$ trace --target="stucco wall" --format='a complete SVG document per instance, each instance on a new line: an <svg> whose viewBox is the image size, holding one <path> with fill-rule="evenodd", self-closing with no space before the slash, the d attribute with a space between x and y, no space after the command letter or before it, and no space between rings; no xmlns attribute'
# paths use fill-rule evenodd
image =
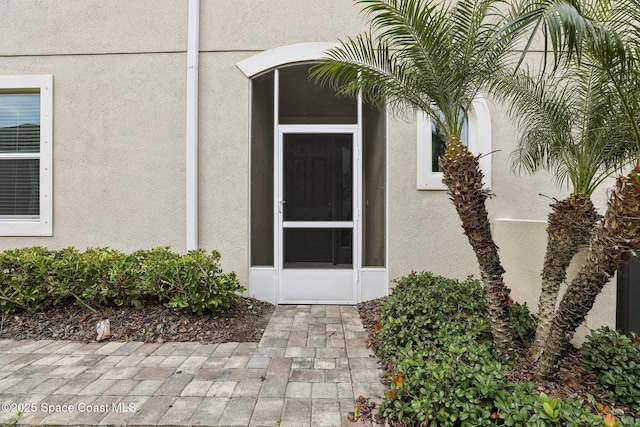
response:
<svg viewBox="0 0 640 427"><path fill-rule="evenodd" d="M414 114L408 113L404 120L392 120L389 124L389 146L388 151L389 173L388 209L389 243L389 278L394 279L407 274L412 270L419 271L428 270L440 275L463 279L470 274L478 274L474 255L464 235L456 212L445 191L417 191L416 186L416 176L417 172L416 149L417 127Z"/></svg>
<svg viewBox="0 0 640 427"><path fill-rule="evenodd" d="M178 250L183 249L184 211L184 190L185 86L182 70L185 59L183 54L143 54L139 55L103 55L33 56L2 58L2 70L11 70L11 74L54 74L53 103L53 184L54 188L53 237L45 238L0 237L0 248L33 245L43 245L56 248L73 245L79 248L90 246L109 246L123 250L174 244Z"/></svg>
<svg viewBox="0 0 640 427"><path fill-rule="evenodd" d="M163 52L186 51L187 2L171 0L151 0L141 1L119 0L3 0L0 16L0 26L3 32L0 42L0 52L4 55L34 55L97 54Z"/></svg>
<svg viewBox="0 0 640 427"><path fill-rule="evenodd" d="M200 87L199 102L200 106L199 165L199 242L201 247L219 249L222 255L222 264L225 269L236 271L241 281L246 284L248 276L249 250L248 246L249 212L249 194L248 190L249 164L249 123L249 81L235 66L247 54L234 52L213 52L200 54Z"/></svg>
<svg viewBox="0 0 640 427"><path fill-rule="evenodd" d="M364 30L365 26L358 8L349 0L271 0L267 1L245 0L201 0L201 51L260 51L296 43L334 41L338 38L357 34Z"/></svg>

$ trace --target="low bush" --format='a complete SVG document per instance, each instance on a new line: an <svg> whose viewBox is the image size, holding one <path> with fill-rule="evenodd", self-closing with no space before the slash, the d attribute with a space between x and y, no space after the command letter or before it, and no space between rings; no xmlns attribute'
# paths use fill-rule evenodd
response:
<svg viewBox="0 0 640 427"><path fill-rule="evenodd" d="M230 305L236 297L236 293L244 290L233 273L225 274L219 266L220 255L217 251L207 252L203 250L190 251L185 254L174 253L167 247L139 251L129 254L107 248L89 248L83 253L72 247L55 251L40 247L0 251L0 311L6 313L21 309L34 312L71 297L78 304L96 307L113 305L120 306L132 305L140 309L144 297L155 297L167 306L177 310L188 309L200 314L206 311L214 311Z"/></svg>
<svg viewBox="0 0 640 427"><path fill-rule="evenodd" d="M509 382L506 377L507 368L495 358L486 311L486 303L481 285L475 280L458 281L424 273L410 275L397 280L395 288L382 309L379 331L381 355L391 361L389 371L384 372L390 383L379 412L394 426L558 426L603 426L606 410L598 411L595 404L579 400L563 400L551 399L536 391L533 383L519 384ZM512 322L518 339L525 343L535 330L535 319L525 306L515 305ZM627 417L617 420L618 425L640 426L640 422Z"/></svg>
<svg viewBox="0 0 640 427"><path fill-rule="evenodd" d="M612 396L618 402L630 405L640 413L640 340L637 334L631 333L629 337L607 327L603 327L592 331L580 349L583 362L590 368L599 371L599 382Z"/></svg>
<svg viewBox="0 0 640 427"><path fill-rule="evenodd" d="M140 269L137 260L134 256L108 248L89 248L84 252L80 252L72 246L52 253L54 261L51 274L51 297L57 301L66 298L74 298L78 304L94 306L110 305L125 306L132 305L139 308L141 304L141 299L145 292L144 284L140 279Z"/></svg>
<svg viewBox="0 0 640 427"><path fill-rule="evenodd" d="M143 280L154 294L159 296L161 300L167 300L167 306L177 309L189 309L199 314L206 310L212 311L229 306L235 293L244 290L239 284L234 272L224 275L219 265L220 255L216 250L208 253L201 250L191 251L184 255L179 255L172 252L167 248L157 248L146 252L140 251L135 254L141 261L142 274Z"/></svg>
<svg viewBox="0 0 640 427"><path fill-rule="evenodd" d="M0 301L0 312L11 312L18 308L22 308L33 311L43 308L53 303L51 286L54 257L48 249L41 247L33 247L22 249L8 250L0 253Z"/></svg>

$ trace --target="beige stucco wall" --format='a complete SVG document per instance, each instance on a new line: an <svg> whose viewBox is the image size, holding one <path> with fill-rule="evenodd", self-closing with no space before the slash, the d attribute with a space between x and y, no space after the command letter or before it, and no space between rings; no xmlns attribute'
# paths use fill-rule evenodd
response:
<svg viewBox="0 0 640 427"><path fill-rule="evenodd" d="M463 279L470 274L477 274L478 270L474 261L474 255L462 231L456 212L445 191L416 191L417 164L416 159L417 126L414 114L408 114L403 120L391 120L388 129L389 139L388 156L389 182L388 201L389 277L393 279L408 274L411 270L420 271L427 270L441 275Z"/></svg>
<svg viewBox="0 0 640 427"><path fill-rule="evenodd" d="M53 104L53 184L54 188L53 237L39 238L0 237L0 247L43 245L56 248L74 245L79 248L90 246L109 246L123 250L172 244L179 250L184 248L184 239L180 237L184 229L184 192L185 84L182 71L185 59L183 54L153 54L149 55L31 56L2 59L2 70L11 70L11 74L50 74L54 75Z"/></svg>
<svg viewBox="0 0 640 427"><path fill-rule="evenodd" d="M3 0L0 18L0 74L52 74L54 78L54 237L40 238L0 237L0 248L35 245L66 247L109 246L126 251L169 244L179 251L186 250L185 155L187 1L165 0L134 1L126 0ZM264 50L297 43L333 41L358 34L365 29L363 16L350 0L319 1L315 0L201 0L199 79L199 246L221 251L224 270L235 270L244 285L248 282L249 243L249 80L235 64ZM390 280L420 269L460 279L479 274L475 257L461 229L457 214L445 192L416 190L416 114L390 118L388 129L388 267ZM496 196L486 203L514 298L535 308L545 239L543 222L549 211L550 198L567 196L567 189L558 189L549 173L521 177L512 173L508 157L515 144L515 130L501 107L489 101L493 139L491 187ZM616 314L606 307L615 305L615 287L608 286L589 319L588 326L611 325ZM595 193L596 203L602 210L605 202L604 189Z"/></svg>
<svg viewBox="0 0 640 427"><path fill-rule="evenodd" d="M249 256L248 242L249 218L249 195L248 191L249 165L249 148L248 144L249 132L249 82L235 65L247 55L243 53L231 52L227 53L202 53L200 59L200 89L199 98L200 110L199 143L199 212L200 216L199 231L199 245L206 248L215 248L221 251L223 268L236 271L241 281L247 283Z"/></svg>
<svg viewBox="0 0 640 427"><path fill-rule="evenodd" d="M310 42L332 42L339 38L360 33L365 29L365 23L361 18L358 7L349 0L271 0L267 1L245 0L201 0L201 35L200 48L204 51L261 51L291 44Z"/></svg>
<svg viewBox="0 0 640 427"><path fill-rule="evenodd" d="M53 74L53 237L37 238L0 237L0 249L19 246L40 245L57 248L73 245L81 249L91 246L108 246L126 251L170 244L178 250L184 250L185 208L185 152L186 31L187 3L170 0L156 0L145 2L86 0L6 0L2 2L0 50L0 71L4 74Z"/></svg>
<svg viewBox="0 0 640 427"><path fill-rule="evenodd" d="M187 21L187 2L171 0L149 0L141 1L119 0L3 0L0 15L0 24L3 34L0 38L0 52L4 55L60 55L165 52L186 51L187 35L185 29Z"/></svg>

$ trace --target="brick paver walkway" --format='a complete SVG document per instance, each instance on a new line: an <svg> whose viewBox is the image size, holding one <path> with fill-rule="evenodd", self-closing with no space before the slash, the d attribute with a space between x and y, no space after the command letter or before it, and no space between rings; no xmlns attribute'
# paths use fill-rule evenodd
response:
<svg viewBox="0 0 640 427"><path fill-rule="evenodd" d="M267 426L356 426L345 418L359 395L375 399L384 394L377 360L364 344L366 336L354 306L301 305L297 306L278 306L260 343L227 343L223 344L112 342L85 344L67 341L24 341L0 340L0 424L37 425L78 425Z"/></svg>

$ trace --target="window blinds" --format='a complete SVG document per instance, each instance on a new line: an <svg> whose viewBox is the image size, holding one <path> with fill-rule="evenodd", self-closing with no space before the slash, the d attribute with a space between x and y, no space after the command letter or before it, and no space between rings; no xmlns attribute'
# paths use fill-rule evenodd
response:
<svg viewBox="0 0 640 427"><path fill-rule="evenodd" d="M0 218L38 219L40 211L39 203L40 163L40 97L38 93L0 94Z"/></svg>

